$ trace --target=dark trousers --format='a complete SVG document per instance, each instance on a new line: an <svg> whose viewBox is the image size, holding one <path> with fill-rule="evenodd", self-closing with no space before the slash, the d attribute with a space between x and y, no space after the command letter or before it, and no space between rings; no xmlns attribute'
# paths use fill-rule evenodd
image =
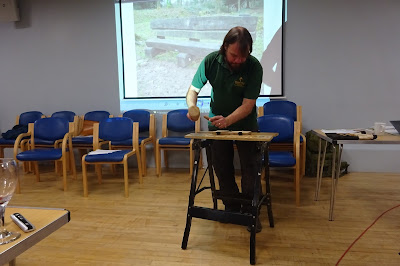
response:
<svg viewBox="0 0 400 266"><path fill-rule="evenodd" d="M239 189L235 180L235 171L233 162L234 154L233 141L218 140L214 140L212 144L212 159L213 167L218 179L221 193L225 196L230 196L234 197L239 194ZM241 191L244 196L249 199L252 199L254 194L254 188L255 180L260 170L258 163L259 150L256 142L244 141L235 141L239 156L241 168L241 173L242 177L241 182ZM240 204L225 200L224 202L226 210L232 210L236 211L240 210ZM242 205L242 212L250 212L249 207L252 205Z"/></svg>

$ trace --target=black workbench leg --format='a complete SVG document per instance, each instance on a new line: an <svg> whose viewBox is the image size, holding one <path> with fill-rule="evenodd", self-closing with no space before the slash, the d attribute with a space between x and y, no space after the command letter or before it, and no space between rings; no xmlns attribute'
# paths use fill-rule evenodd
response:
<svg viewBox="0 0 400 266"><path fill-rule="evenodd" d="M194 200L196 193L197 178L199 165L200 154L201 150L200 141L196 140L193 144L195 151L195 157L193 170L191 182L191 186L190 190L188 207L187 212L187 218L186 225L183 238L181 248L186 250L190 231L192 218L191 213L191 208L192 208L194 204Z"/></svg>
<svg viewBox="0 0 400 266"><path fill-rule="evenodd" d="M260 183L261 174L259 174L255 180L254 189L254 196L253 196L251 212L252 214L251 224L250 239L250 264L254 265L256 260L256 235L257 221L259 218L259 208L260 208L259 204L260 194L261 190Z"/></svg>
<svg viewBox="0 0 400 266"><path fill-rule="evenodd" d="M212 142L211 140L207 140L205 143L206 147L206 154L208 167L209 173L210 182L211 190L212 194L213 206L214 209L218 209L217 200L217 199L215 196L215 189L216 191L215 185L214 172L212 162L212 155L211 148Z"/></svg>
<svg viewBox="0 0 400 266"><path fill-rule="evenodd" d="M263 144L262 151L264 159L264 164L263 166L265 170L265 174L266 194L266 202L268 215L270 226L270 227L274 227L274 222L272 210L272 200L271 193L270 180L269 161L269 143L265 143L267 144Z"/></svg>
<svg viewBox="0 0 400 266"><path fill-rule="evenodd" d="M251 229L250 236L250 264L255 266L256 258L256 222L257 217L256 219L253 215L252 223L253 225Z"/></svg>

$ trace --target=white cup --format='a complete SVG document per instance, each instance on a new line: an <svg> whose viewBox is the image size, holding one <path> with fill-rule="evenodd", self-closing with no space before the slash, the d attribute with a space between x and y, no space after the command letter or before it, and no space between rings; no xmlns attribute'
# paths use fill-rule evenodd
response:
<svg viewBox="0 0 400 266"><path fill-rule="evenodd" d="M375 122L374 125L374 134L377 135L383 135L385 132L386 123L380 122Z"/></svg>

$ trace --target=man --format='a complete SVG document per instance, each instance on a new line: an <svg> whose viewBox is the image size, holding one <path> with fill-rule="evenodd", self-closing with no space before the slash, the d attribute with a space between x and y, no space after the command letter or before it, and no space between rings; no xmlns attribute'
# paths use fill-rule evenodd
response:
<svg viewBox="0 0 400 266"><path fill-rule="evenodd" d="M208 80L212 87L208 130L217 130L221 129L254 131L258 131L256 108L256 100L259 96L262 80L262 67L258 60L251 55L253 42L250 34L246 28L240 27L234 27L226 35L219 51L213 52L206 56L201 63L194 77L186 96L188 107L196 106L198 93ZM235 197L239 192L235 179L235 171L233 163L234 150L232 141L213 141L212 148L213 166L219 181L220 190L223 195ZM254 193L254 181L258 174L257 163L257 148L255 142L249 142L235 141L240 159L242 177L241 182L242 194L251 200ZM242 212L251 213L250 205L241 206L238 202L224 201L226 211ZM257 221L257 232L261 231L261 224ZM188 113L188 118L194 121Z"/></svg>

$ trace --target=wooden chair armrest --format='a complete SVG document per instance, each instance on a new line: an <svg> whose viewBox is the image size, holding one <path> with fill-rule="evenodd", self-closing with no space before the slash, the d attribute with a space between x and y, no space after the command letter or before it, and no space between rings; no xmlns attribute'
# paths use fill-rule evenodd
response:
<svg viewBox="0 0 400 266"><path fill-rule="evenodd" d="M62 139L62 153L64 153L66 151L67 145L72 145L72 135L74 134L69 132L65 134L63 139ZM61 140L57 140L56 142L60 143L61 141ZM55 147L56 149L56 146Z"/></svg>
<svg viewBox="0 0 400 266"><path fill-rule="evenodd" d="M260 117L264 115L264 107L263 106L259 106L257 112L257 116Z"/></svg>
<svg viewBox="0 0 400 266"><path fill-rule="evenodd" d="M300 122L296 121L294 123L294 151L296 159L296 162L300 157Z"/></svg>
<svg viewBox="0 0 400 266"><path fill-rule="evenodd" d="M19 148L22 141L24 139L22 138L29 137L33 134L30 132L26 132L28 133L23 133L19 135L18 136L15 141L14 144L14 159L17 160L16 157L16 156L18 153L18 146ZM22 150L22 147L21 148Z"/></svg>

